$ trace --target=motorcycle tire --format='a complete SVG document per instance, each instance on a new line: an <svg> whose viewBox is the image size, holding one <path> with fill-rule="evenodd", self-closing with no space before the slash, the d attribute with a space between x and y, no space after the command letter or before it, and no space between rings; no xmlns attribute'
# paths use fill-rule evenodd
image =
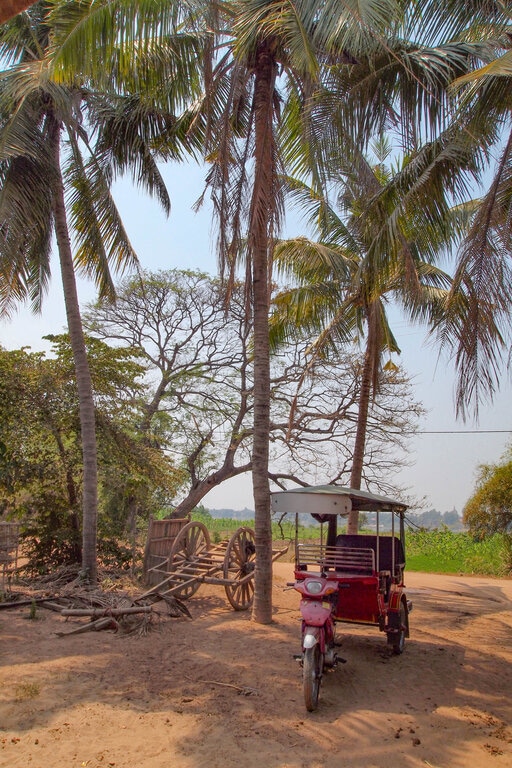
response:
<svg viewBox="0 0 512 768"><path fill-rule="evenodd" d="M307 711L313 711L317 709L323 664L322 655L317 643L313 647L305 649L303 659L303 684L305 704Z"/></svg>
<svg viewBox="0 0 512 768"><path fill-rule="evenodd" d="M393 644L393 652L396 656L402 654L405 648L406 630L406 623L407 619L405 609L402 603L400 610L400 629L397 635Z"/></svg>

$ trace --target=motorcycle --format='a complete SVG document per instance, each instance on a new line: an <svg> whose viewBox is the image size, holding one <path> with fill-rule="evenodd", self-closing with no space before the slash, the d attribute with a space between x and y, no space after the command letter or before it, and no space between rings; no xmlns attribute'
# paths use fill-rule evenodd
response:
<svg viewBox="0 0 512 768"><path fill-rule="evenodd" d="M294 513L296 522L295 563L294 581L288 585L301 593L302 654L298 657L302 664L305 705L308 711L316 710L323 672L326 667L334 667L340 660L336 653L335 628L338 623L374 626L384 633L394 654L402 655L409 632L409 616L413 605L406 595L404 580L405 560L405 531L404 514L407 506L399 501L360 490L328 485L293 489L272 494L272 509L280 515ZM347 516L351 509L375 514L375 532L352 534L337 532L337 520ZM321 524L319 542L299 542L299 515L307 513ZM380 513L387 513L391 520L391 533L381 531ZM395 535L395 517L399 524L399 536ZM324 522L328 528L325 541L323 534Z"/></svg>
<svg viewBox="0 0 512 768"><path fill-rule="evenodd" d="M339 586L337 581L321 576L316 576L295 581L291 584L302 596L300 604L300 610L302 618L302 652L301 659L303 670L303 685L305 704L308 711L314 711L317 707L321 680L325 667L333 668L339 663L335 647L335 623L334 618Z"/></svg>

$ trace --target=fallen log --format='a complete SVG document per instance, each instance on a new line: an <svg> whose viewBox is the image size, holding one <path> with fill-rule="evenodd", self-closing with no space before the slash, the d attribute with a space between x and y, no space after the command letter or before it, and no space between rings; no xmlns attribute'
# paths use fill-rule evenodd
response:
<svg viewBox="0 0 512 768"><path fill-rule="evenodd" d="M40 605L44 608L53 611L60 613L61 613L64 607L63 605L52 601L46 600L44 600Z"/></svg>
<svg viewBox="0 0 512 768"><path fill-rule="evenodd" d="M46 598L29 598L31 599L16 600L4 602L0 602L0 610L36 604L41 605L46 602Z"/></svg>
<svg viewBox="0 0 512 768"><path fill-rule="evenodd" d="M56 631L55 634L60 637L68 636L93 630L97 631L109 628L118 628L118 623L111 617L102 617L87 624L66 632Z"/></svg>
<svg viewBox="0 0 512 768"><path fill-rule="evenodd" d="M134 607L116 608L93 608L89 609L69 608L64 608L60 611L62 616L73 616L77 617L82 616L88 616L92 618L98 618L111 616L114 617L119 617L125 615L141 613L150 613L152 610L152 606L132 606Z"/></svg>

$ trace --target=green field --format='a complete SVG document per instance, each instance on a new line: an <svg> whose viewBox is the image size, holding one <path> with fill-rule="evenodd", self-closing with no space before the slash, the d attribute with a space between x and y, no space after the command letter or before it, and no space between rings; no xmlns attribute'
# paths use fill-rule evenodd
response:
<svg viewBox="0 0 512 768"><path fill-rule="evenodd" d="M424 531L409 532L407 536L407 566L408 570L442 573L476 574L503 577L512 576L512 555L510 538L500 534L495 534L481 541L476 541L467 533L455 533L449 530L428 530Z"/></svg>
<svg viewBox="0 0 512 768"><path fill-rule="evenodd" d="M407 531L406 538L407 570L437 573L450 573L484 575L499 577L512 577L512 539L501 534L495 534L482 541L476 541L467 533L452 532L448 529ZM219 541L229 536L239 527L243 525L254 527L254 520L241 521L226 519L217 519L199 514L192 517L203 521L207 526L213 541ZM273 537L276 543L285 540L293 542L295 535L295 528L293 522L286 522L281 525L273 522ZM319 537L319 527L301 527L299 529L299 540L313 540Z"/></svg>

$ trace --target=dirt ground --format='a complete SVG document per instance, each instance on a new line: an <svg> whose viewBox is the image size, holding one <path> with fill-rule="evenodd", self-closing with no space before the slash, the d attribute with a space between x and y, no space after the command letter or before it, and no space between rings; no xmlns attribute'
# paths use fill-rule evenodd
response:
<svg viewBox="0 0 512 768"><path fill-rule="evenodd" d="M292 564L277 562L274 567L274 623L268 627L252 623L249 614L233 612L221 587L203 586L187 603L193 619L167 619L145 636L122 637L106 630L59 638L54 632L82 624L82 619L65 620L58 614L38 608L36 620L28 620L29 609L20 607L0 613L0 765L9 768L73 768L77 766L129 768L383 768L430 766L434 768L508 768L512 763L512 580L407 574L408 597L414 601L410 638L403 656L392 656L379 630L340 625L341 654L347 661L323 679L318 712L307 714L303 702L300 668L292 656L299 651L298 593L284 588L292 576Z"/></svg>

